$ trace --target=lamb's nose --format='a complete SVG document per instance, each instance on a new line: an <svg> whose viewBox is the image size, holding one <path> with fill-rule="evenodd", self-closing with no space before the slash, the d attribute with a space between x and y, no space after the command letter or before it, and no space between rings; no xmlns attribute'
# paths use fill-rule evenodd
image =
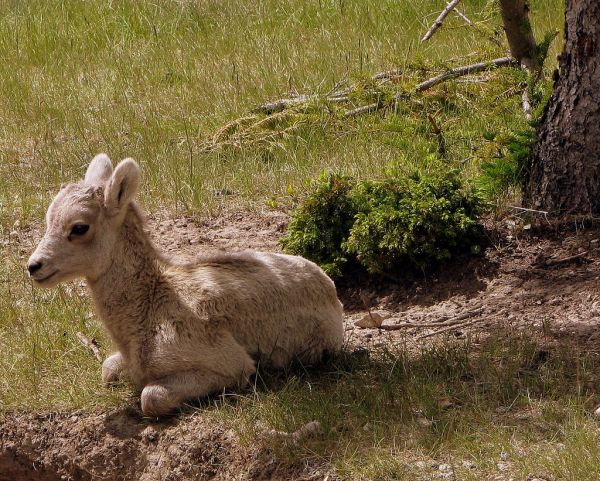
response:
<svg viewBox="0 0 600 481"><path fill-rule="evenodd" d="M29 273L29 275L33 275L36 272L42 267L42 263L40 262L32 262L28 264L27 269Z"/></svg>

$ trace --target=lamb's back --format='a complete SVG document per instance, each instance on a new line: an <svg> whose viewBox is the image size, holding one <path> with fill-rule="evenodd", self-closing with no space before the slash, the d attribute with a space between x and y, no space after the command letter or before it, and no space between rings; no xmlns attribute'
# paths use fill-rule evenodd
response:
<svg viewBox="0 0 600 481"><path fill-rule="evenodd" d="M174 278L183 296L198 316L216 327L225 328L254 355L282 350L281 356L285 357L316 342L324 344L323 349L336 350L341 344L343 333L342 321L343 313L333 282L319 267L304 258L275 253L255 252L218 253L200 258L196 263L174 273Z"/></svg>

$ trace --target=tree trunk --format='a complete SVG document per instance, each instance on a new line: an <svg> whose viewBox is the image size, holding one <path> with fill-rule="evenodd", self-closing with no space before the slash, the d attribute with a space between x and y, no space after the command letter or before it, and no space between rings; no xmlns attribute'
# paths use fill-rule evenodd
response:
<svg viewBox="0 0 600 481"><path fill-rule="evenodd" d="M543 113L537 132L537 142L533 149L524 189L525 203L536 209L548 211L554 214L587 213L600 213L600 2L596 0L567 0L566 5L564 50L560 58L560 75L555 84L553 94Z"/></svg>
<svg viewBox="0 0 600 481"><path fill-rule="evenodd" d="M538 74L541 67L537 54L536 44L529 18L529 7L527 2L523 0L500 0L500 7L505 31L512 56L516 59L528 70L533 73Z"/></svg>

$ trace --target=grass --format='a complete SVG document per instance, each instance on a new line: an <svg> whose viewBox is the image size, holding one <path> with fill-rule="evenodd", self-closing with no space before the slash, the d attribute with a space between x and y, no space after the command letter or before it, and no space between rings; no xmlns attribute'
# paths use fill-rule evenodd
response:
<svg viewBox="0 0 600 481"><path fill-rule="evenodd" d="M406 83L411 84L446 66L505 55L507 47L495 47L485 36L452 16L430 42L421 44L418 40L443 2L431 0L417 2L325 0L162 2L61 1L3 2L0 6L0 47L3 63L0 73L0 225L9 229L16 220L28 222L41 216L50 195L63 181L80 178L90 157L103 150L116 159L131 156L142 162L146 178L146 199L157 199L175 209L197 210L216 209L222 201L219 192L234 192L238 202L284 198L304 192L307 181L324 169L337 169L372 177L392 163L422 163L437 145L422 109L411 113L411 104L386 117L372 116L344 123L322 111L299 135L289 136L271 146L247 146L227 151L202 152L201 146L224 124L247 113L251 107L296 91L303 93L326 92L339 82L363 79L378 71L398 67L415 69ZM447 85L414 100L436 116L448 136L449 159L458 163L470 157L484 130L508 128L523 122L515 87L515 73L500 72L501 81L477 85ZM533 3L534 28L538 34L562 27L561 1ZM487 33L501 32L500 20L492 1L473 0L464 4L465 13L479 21ZM553 44L549 58L556 58L560 41Z"/></svg>
<svg viewBox="0 0 600 481"><path fill-rule="evenodd" d="M346 352L318 372L294 372L283 375L266 374L258 378L256 392L244 397L223 398L207 413L234 426L244 443L265 443L280 456L294 460L309 458L329 462L342 477L349 479L407 480L424 479L439 473L439 464L451 464L456 479L525 479L529 476L550 479L593 479L600 475L600 459L595 447L600 439L596 421L588 415L597 398L594 388L598 381L598 355L583 352L575 346L548 345L541 332L533 335L502 329L491 336L473 336L462 342L450 339L409 354L404 346L392 345L372 351ZM322 423L324 434L293 445L257 434L256 423L291 432L313 419Z"/></svg>
<svg viewBox="0 0 600 481"><path fill-rule="evenodd" d="M220 128L267 100L288 96L290 92L326 94L337 84L353 84L352 99L357 106L369 102L373 89L388 97L445 68L501 56L507 51L485 39L501 29L493 1L465 0L461 9L479 24L484 33L465 27L453 16L428 44L418 42L443 1L260 0L178 2L88 1L0 2L0 262L0 410L104 409L131 401L128 387L100 388L98 363L75 338L78 330L98 340L105 351L110 344L80 286L70 285L47 291L34 291L23 275L23 265L39 233L44 210L61 183L81 177L91 156L105 150L116 160L130 155L141 162L145 177L143 200L148 207L203 214L218 209L222 203L250 204L262 201L273 207L294 205L321 171L330 169L360 177L376 177L388 169L408 170L443 163L471 180L481 172L479 155L488 133L518 130L527 125L520 108L519 83L525 80L521 72L501 68L482 83L445 83L421 95L412 94L393 111L345 120L340 111L316 102L261 130L272 134L291 126L290 132L265 142L251 136L240 144L207 151L202 148ZM449 340L416 353L402 346L390 346L369 355L348 352L318 373L263 374L254 393L219 400L206 413L234 427L246 443L261 442L253 428L257 419L277 429L292 430L315 418L325 426L325 435L293 446L271 445L279 455L296 459L309 456L332 464L339 474L350 479L411 479L434 477L439 462L452 463L457 479L525 479L530 475L552 479L585 480L600 477L597 422L588 415L598 396L594 388L598 361L594 353L541 344L538 337L511 332L464 342ZM539 39L547 31L562 28L562 1L531 1L533 26ZM399 84L373 86L369 76L392 67L407 70ZM442 156L427 115L432 115L443 131L447 152ZM498 471L502 452L508 453L507 472ZM556 58L561 41L554 41L548 59ZM464 468L462 461L474 462L475 468Z"/></svg>

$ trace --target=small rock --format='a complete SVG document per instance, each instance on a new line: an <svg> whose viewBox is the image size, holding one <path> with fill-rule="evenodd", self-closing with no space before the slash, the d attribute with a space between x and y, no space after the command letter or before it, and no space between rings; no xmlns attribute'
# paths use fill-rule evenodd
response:
<svg viewBox="0 0 600 481"><path fill-rule="evenodd" d="M417 418L417 422L420 426L424 427L428 427L432 426L433 422L425 417L424 416L420 416Z"/></svg>
<svg viewBox="0 0 600 481"><path fill-rule="evenodd" d="M501 460L503 461L507 461L509 458L509 454L507 452L503 451L502 451L500 455Z"/></svg>
<svg viewBox="0 0 600 481"><path fill-rule="evenodd" d="M452 470L452 466L449 464L440 464L438 468L439 471L444 472L448 472Z"/></svg>
<svg viewBox="0 0 600 481"><path fill-rule="evenodd" d="M600 418L600 406L594 411L593 415L598 418Z"/></svg>
<svg viewBox="0 0 600 481"><path fill-rule="evenodd" d="M467 460L466 460L462 462L463 467L467 469L474 469L476 468L476 464L474 462Z"/></svg>
<svg viewBox="0 0 600 481"><path fill-rule="evenodd" d="M147 442L153 442L157 440L158 438L158 434L156 430L153 426L149 426L143 430L141 434L142 439L146 441Z"/></svg>
<svg viewBox="0 0 600 481"><path fill-rule="evenodd" d="M502 471L506 471L508 470L510 466L508 463L504 462L500 462L496 464L498 465L497 466L498 470Z"/></svg>
<svg viewBox="0 0 600 481"><path fill-rule="evenodd" d="M379 328L382 324L384 319L390 316L389 315L381 314L377 312L369 312L353 324L357 327L364 328Z"/></svg>
<svg viewBox="0 0 600 481"><path fill-rule="evenodd" d="M417 469L421 469L421 470L426 468L426 463L423 461L417 461L412 465Z"/></svg>

